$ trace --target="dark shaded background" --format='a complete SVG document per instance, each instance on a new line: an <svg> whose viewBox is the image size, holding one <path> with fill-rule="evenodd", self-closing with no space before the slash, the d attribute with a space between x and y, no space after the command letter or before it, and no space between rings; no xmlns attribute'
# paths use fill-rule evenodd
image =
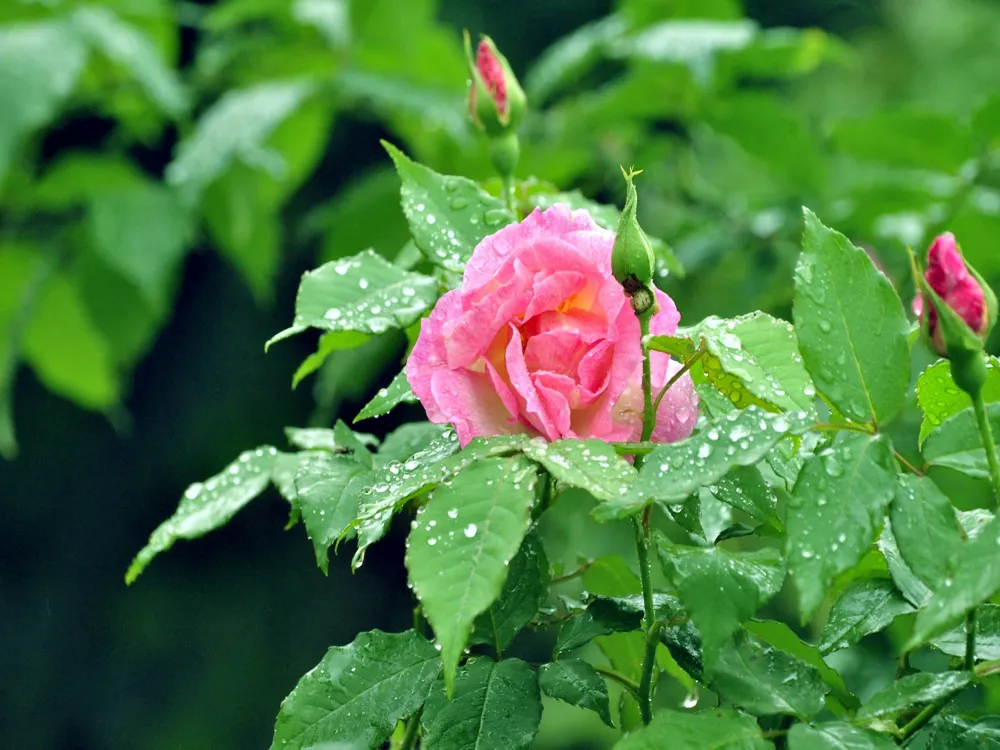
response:
<svg viewBox="0 0 1000 750"><path fill-rule="evenodd" d="M308 423L314 402L308 387L291 393L288 378L313 343L299 338L263 354L263 341L288 323L299 274L309 266L309 257L286 258L272 307L260 307L237 275L214 254L203 252L189 256L173 318L136 372L128 407L130 422L116 430L105 418L87 413L45 391L23 367L16 386L21 457L0 465L0 494L4 515L0 534L0 746L12 748L266 748L280 701L330 645L348 643L358 631L375 628L398 631L409 623L410 596L405 587L401 527L367 557L365 567L352 577L343 551L325 579L317 569L301 527L283 533L288 505L272 492L237 516L225 529L197 542L183 543L155 563L134 587L124 587L123 572L152 529L172 512L186 485L216 472L244 448L262 443L282 444L282 427ZM598 0L450 0L441 15L458 33L462 27L490 32L518 70L563 33L610 11L610 3ZM747 12L765 25L817 25L843 35L880 22L879 3L864 0L746 1ZM331 194L367 165L386 159L376 140L384 134L372 124L344 118L337 120L335 135L318 173L303 190ZM51 137L98 145L101 123L76 122ZM152 165L168 162L172 142L142 157ZM344 408L352 415L365 399L357 399Z"/></svg>

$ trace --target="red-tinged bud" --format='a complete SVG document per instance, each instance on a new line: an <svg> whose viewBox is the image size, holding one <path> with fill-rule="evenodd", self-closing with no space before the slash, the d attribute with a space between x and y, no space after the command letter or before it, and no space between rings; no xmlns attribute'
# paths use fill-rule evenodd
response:
<svg viewBox="0 0 1000 750"><path fill-rule="evenodd" d="M523 119L526 108L526 97L507 61L489 37L483 36L477 48L475 60L473 60L470 41L467 33L464 40L471 73L470 102L470 113L474 123L493 138L514 131Z"/></svg>
<svg viewBox="0 0 1000 750"><path fill-rule="evenodd" d="M928 252L928 263L924 276L926 283L936 294L980 340L985 340L992 326L991 317L996 318L995 301L991 311L988 297L993 294L973 270L967 266L953 234L946 232L935 239ZM944 357L948 354L935 305L925 305L923 295L919 294L914 300L913 307L936 351Z"/></svg>
<svg viewBox="0 0 1000 750"><path fill-rule="evenodd" d="M984 361L982 355L983 345L997 320L997 300L992 290L972 267L967 264L953 234L945 233L935 239L928 252L927 267L922 276L918 276L918 293L913 303L913 309L920 319L922 329L932 348L939 354L952 360L952 374L959 387L970 393L978 391L985 380Z"/></svg>

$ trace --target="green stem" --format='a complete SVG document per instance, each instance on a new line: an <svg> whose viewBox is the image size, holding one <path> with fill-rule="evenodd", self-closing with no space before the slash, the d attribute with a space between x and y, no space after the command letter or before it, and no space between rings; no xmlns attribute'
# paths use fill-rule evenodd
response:
<svg viewBox="0 0 1000 750"><path fill-rule="evenodd" d="M967 614L965 626L966 628L966 639L965 668L970 671L974 670L975 666L976 623L976 612L974 608Z"/></svg>
<svg viewBox="0 0 1000 750"><path fill-rule="evenodd" d="M643 427L641 441L649 441L655 427L656 413L653 406L651 376L651 368L650 353L647 341L650 330L650 314L639 315L641 342L641 348L643 359L643 368L642 383L644 404L643 421ZM641 462L637 456L636 461L636 469L641 468Z"/></svg>
<svg viewBox="0 0 1000 750"><path fill-rule="evenodd" d="M593 669L599 674L618 683L628 690L632 695L637 697L639 692L639 685L635 681L620 673L599 665L592 665Z"/></svg>
<svg viewBox="0 0 1000 750"><path fill-rule="evenodd" d="M647 442L619 442L612 444L616 452L621 455L633 455L639 457L650 453L658 447L657 443Z"/></svg>
<svg viewBox="0 0 1000 750"><path fill-rule="evenodd" d="M679 371L674 374L661 390L656 399L653 405L652 412L655 417L658 412L661 401L668 391L684 374L688 372L691 368L704 354L706 350L704 341L699 349L684 365Z"/></svg>
<svg viewBox="0 0 1000 750"><path fill-rule="evenodd" d="M913 719L900 730L897 735L901 743L904 743L920 730L950 702L954 695L954 692L927 706ZM982 679L1000 672L1000 660L994 660L978 665L972 669L977 679ZM971 641L967 640L967 650ZM966 664L968 664L968 651Z"/></svg>
<svg viewBox="0 0 1000 750"><path fill-rule="evenodd" d="M632 520L634 528L644 606L643 628L646 634L645 648L637 697L643 722L648 725L652 718L652 679L658 635L656 625L652 583L651 579L649 519L651 509L647 507L643 514L641 522L636 516Z"/></svg>
<svg viewBox="0 0 1000 750"><path fill-rule="evenodd" d="M405 734L399 750L412 750L417 747L417 743L419 734L420 722L420 717L423 709L421 708L415 715L410 718L407 724Z"/></svg>
<svg viewBox="0 0 1000 750"><path fill-rule="evenodd" d="M947 699L933 703L927 706L912 720L901 729L898 735L901 742L905 742L921 729L944 708L944 706L950 701L951 695Z"/></svg>
<svg viewBox="0 0 1000 750"><path fill-rule="evenodd" d="M994 505L1000 500L1000 461L998 461L997 452L984 398L981 389L976 393L971 395L978 427L986 456L994 494Z"/></svg>
<svg viewBox="0 0 1000 750"><path fill-rule="evenodd" d="M514 181L512 175L501 175L503 193L505 205L509 212L517 219L519 218L516 209Z"/></svg>

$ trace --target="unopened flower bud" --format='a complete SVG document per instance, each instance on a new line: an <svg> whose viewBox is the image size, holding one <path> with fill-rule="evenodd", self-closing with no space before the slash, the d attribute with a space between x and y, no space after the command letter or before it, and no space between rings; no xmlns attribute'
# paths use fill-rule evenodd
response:
<svg viewBox="0 0 1000 750"><path fill-rule="evenodd" d="M637 204L637 194L632 177L640 173L631 171L627 173L622 169L627 182L627 196L625 206L621 214L611 256L612 275L625 287L627 294L630 281L642 286L649 284L652 280L655 268L655 255L649 242L638 222L636 214Z"/></svg>
<svg viewBox="0 0 1000 750"><path fill-rule="evenodd" d="M526 109L526 97L507 61L489 37L483 36L477 47L475 60L473 60L470 40L467 31L465 37L465 48L470 67L471 79L469 108L473 122L492 138L515 130L523 119Z"/></svg>
<svg viewBox="0 0 1000 750"><path fill-rule="evenodd" d="M982 355L983 345L997 320L997 300L992 290L972 267L967 265L952 233L944 233L935 239L928 251L927 267L922 276L918 276L918 293L913 302L913 309L920 319L922 330L931 347L940 355L952 360L952 373L958 386L970 393L981 388L985 375Z"/></svg>

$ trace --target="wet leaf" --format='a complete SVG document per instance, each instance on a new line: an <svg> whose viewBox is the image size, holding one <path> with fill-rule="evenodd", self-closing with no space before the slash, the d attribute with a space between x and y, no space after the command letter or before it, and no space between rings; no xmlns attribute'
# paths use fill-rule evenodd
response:
<svg viewBox="0 0 1000 750"><path fill-rule="evenodd" d="M623 458L617 454L612 445L600 440L561 440L550 442L537 438L525 442L523 449L525 455L545 467L554 478L566 485L586 490L598 500L606 501L621 497L637 476L634 468Z"/></svg>
<svg viewBox="0 0 1000 750"><path fill-rule="evenodd" d="M402 206L416 244L430 261L452 272L461 273L480 240L514 221L514 217L508 212L501 201L483 191L473 182L463 177L441 175L420 164L413 161L392 145L384 141L383 145L394 161L402 183Z"/></svg>
<svg viewBox="0 0 1000 750"><path fill-rule="evenodd" d="M1000 659L1000 605L987 603L976 606L976 636L975 647L976 659L982 661ZM932 645L948 655L961 658L965 657L966 647L966 628L964 623L931 640Z"/></svg>
<svg viewBox="0 0 1000 750"><path fill-rule="evenodd" d="M989 478L989 471L976 420L972 408L967 408L946 419L929 434L923 445L923 455L928 464L947 467L976 478ZM987 413L994 436L1000 435L1000 403L989 403L987 407Z"/></svg>
<svg viewBox="0 0 1000 750"><path fill-rule="evenodd" d="M474 748L503 748L511 750L530 748L540 723L542 708L537 678L531 668L522 660L512 659L495 662L489 658L471 659L458 673L453 696L449 699L440 681L428 699L421 718L423 730L422 746L443 750L470 750Z"/></svg>
<svg viewBox="0 0 1000 750"><path fill-rule="evenodd" d="M751 617L780 590L785 574L784 560L777 550L767 549L751 552L731 552L717 547L699 548L675 545L658 533L656 543L662 567L701 636L705 664L710 670L718 651L743 622Z"/></svg>
<svg viewBox="0 0 1000 750"><path fill-rule="evenodd" d="M822 724L813 726L801 723L795 724L788 733L788 750L894 750L898 747L888 736L843 722Z"/></svg>
<svg viewBox="0 0 1000 750"><path fill-rule="evenodd" d="M950 362L946 360L939 360L924 371L917 380L916 389L918 402L923 414L918 442L922 446L928 435L950 417L972 406L970 397L956 386L952 380ZM987 379L982 391L984 400L988 403L1000 401L1000 361L995 357L987 357Z"/></svg>
<svg viewBox="0 0 1000 750"><path fill-rule="evenodd" d="M663 709L658 711L649 725L630 733L614 746L615 750L696 750L773 750L773 744L763 738L761 729L755 720L732 709L725 708L707 712L685 713Z"/></svg>
<svg viewBox="0 0 1000 750"><path fill-rule="evenodd" d="M614 726L611 718L608 691L604 678L599 675L589 663L581 659L567 659L544 664L539 670L539 684L543 692L550 697L596 712L608 726Z"/></svg>
<svg viewBox="0 0 1000 750"><path fill-rule="evenodd" d="M470 635L474 620L497 599L506 580L511 559L515 556L530 525L530 511L535 499L536 468L521 457L476 460L452 480L433 491L427 503L419 510L407 543L406 564L413 590L440 643L446 684L450 692L458 664Z"/></svg>
<svg viewBox="0 0 1000 750"><path fill-rule="evenodd" d="M718 657L710 672L710 686L721 698L757 716L788 714L807 720L823 709L824 697L829 690L816 669L788 654L765 643L757 642L739 633L721 649Z"/></svg>
<svg viewBox="0 0 1000 750"><path fill-rule="evenodd" d="M497 599L475 621L470 643L487 644L493 647L498 657L522 629L532 621L547 596L551 577L547 558L539 535L532 531L526 535L517 553L510 562L507 578Z"/></svg>
<svg viewBox="0 0 1000 750"><path fill-rule="evenodd" d="M436 302L438 295L437 281L430 277L398 268L370 249L352 257L329 262L303 275L296 299L296 311L292 326L273 337L266 346L312 327L330 331L353 331L368 334L378 334L394 328L404 328L418 320Z"/></svg>
<svg viewBox="0 0 1000 750"><path fill-rule="evenodd" d="M787 435L801 434L810 428L813 422L806 413L772 414L752 406L714 420L693 436L680 442L661 445L648 455L637 479L627 494L598 505L592 513L598 521L618 520L638 512L652 499L668 503L682 502L700 487L712 485L722 479L735 467L752 465L758 461L780 440Z"/></svg>
<svg viewBox="0 0 1000 750"><path fill-rule="evenodd" d="M953 576L962 563L964 547L963 531L951 502L930 478L908 475L899 477L899 487L891 506L892 533L901 555L907 566L923 583L933 589Z"/></svg>
<svg viewBox="0 0 1000 750"><path fill-rule="evenodd" d="M375 630L361 634L348 646L331 648L320 663L306 674L282 702L271 747L272 750L312 748L328 743L359 743L365 747L376 747L389 738L397 722L415 713L424 702L441 670L438 654L432 644L412 630L397 634L390 634Z"/></svg>
<svg viewBox="0 0 1000 750"><path fill-rule="evenodd" d="M881 423L891 420L904 405L910 378L910 356L906 336L910 328L898 296L886 276L876 269L870 257L841 234L824 226L815 214L805 208L805 229L802 253L795 274L794 320L804 362L817 387L842 414L855 421Z"/></svg>
<svg viewBox="0 0 1000 750"><path fill-rule="evenodd" d="M417 403L417 399L412 393L404 370L395 376L388 386L379 390L374 397L358 414L353 421L357 422L366 419L384 415L401 403Z"/></svg>
<svg viewBox="0 0 1000 750"><path fill-rule="evenodd" d="M886 436L874 436L853 432L841 432L829 448L806 460L792 493L786 518L788 564L796 587L803 622L815 611L835 577L856 565L876 541L886 508L896 491L896 471L890 442Z"/></svg>
<svg viewBox="0 0 1000 750"><path fill-rule="evenodd" d="M666 351L685 360L692 357L703 340L707 351L698 366L706 379L710 382L738 408L755 405L769 411L814 411L815 390L811 379L802 363L794 330L790 324L766 314L759 312L729 320L711 317L692 327L681 329L672 337L652 337L650 347L655 350Z"/></svg>
<svg viewBox="0 0 1000 750"><path fill-rule="evenodd" d="M819 649L824 654L851 646L859 642L864 636L884 630L899 615L913 612L914 608L903 598L890 581L875 579L862 579L851 585L833 605L821 635Z"/></svg>
<svg viewBox="0 0 1000 750"><path fill-rule="evenodd" d="M956 694L972 681L973 677L971 672L952 671L939 673L920 673L906 676L892 683L877 693L861 707L857 715L857 719L868 719L887 718L908 710L915 706L932 703Z"/></svg>

